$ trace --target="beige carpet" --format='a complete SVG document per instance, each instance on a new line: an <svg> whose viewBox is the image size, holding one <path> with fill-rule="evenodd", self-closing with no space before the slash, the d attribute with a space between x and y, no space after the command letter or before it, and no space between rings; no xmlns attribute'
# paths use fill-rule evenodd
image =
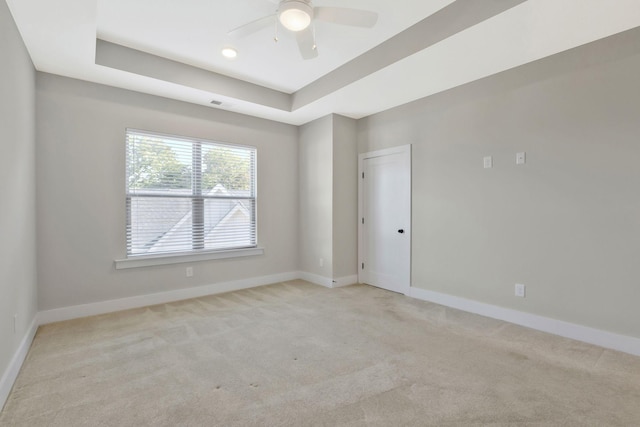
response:
<svg viewBox="0 0 640 427"><path fill-rule="evenodd" d="M0 418L1 426L272 426L338 425L342 426L485 425L640 426L640 358L541 333L361 285L332 290L299 281L49 325L40 328L22 370Z"/></svg>

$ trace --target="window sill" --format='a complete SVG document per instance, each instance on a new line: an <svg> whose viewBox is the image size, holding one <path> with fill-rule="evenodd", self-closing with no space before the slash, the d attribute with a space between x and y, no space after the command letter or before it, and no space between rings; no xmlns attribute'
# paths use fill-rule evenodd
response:
<svg viewBox="0 0 640 427"><path fill-rule="evenodd" d="M249 256L264 255L264 248L257 247L257 248L240 249L232 250L216 251L196 253L170 254L166 255L140 256L125 259L115 260L115 267L117 270L124 269L172 264L193 262L209 260L233 258Z"/></svg>

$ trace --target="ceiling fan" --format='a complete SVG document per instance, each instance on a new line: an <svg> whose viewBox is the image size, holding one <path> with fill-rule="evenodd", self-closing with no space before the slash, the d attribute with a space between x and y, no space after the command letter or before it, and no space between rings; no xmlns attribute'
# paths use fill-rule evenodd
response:
<svg viewBox="0 0 640 427"><path fill-rule="evenodd" d="M228 36L239 38L258 31L275 23L277 29L278 22L286 29L295 33L298 46L303 59L311 59L317 57L318 53L315 41L315 33L312 22L316 20L357 27L370 28L376 24L378 17L376 12L364 10L338 7L314 7L311 0L278 0L277 12L243 25L228 32ZM277 41L277 36L273 39Z"/></svg>

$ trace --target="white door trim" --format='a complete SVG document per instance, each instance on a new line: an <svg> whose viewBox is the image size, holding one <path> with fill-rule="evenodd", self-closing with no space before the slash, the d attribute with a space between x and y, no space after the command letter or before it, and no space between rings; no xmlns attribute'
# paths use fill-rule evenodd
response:
<svg viewBox="0 0 640 427"><path fill-rule="evenodd" d="M363 284L362 271L362 267L364 250L364 246L362 233L363 227L362 220L364 212L363 187L364 160L373 158L385 156L393 154L406 154L409 158L409 166L411 169L411 144L405 145L379 150L364 153L360 153L358 157L358 264L357 268L358 272L358 282ZM403 283L404 294L409 296L411 289L411 255L408 261L408 272L406 272L406 283ZM412 227L410 224L407 235L409 247L409 254L411 254L411 243ZM409 203L409 220L411 225L412 220L411 215L411 197ZM410 186L412 186L411 172L410 170L409 178ZM411 188L409 188L410 194L412 194Z"/></svg>

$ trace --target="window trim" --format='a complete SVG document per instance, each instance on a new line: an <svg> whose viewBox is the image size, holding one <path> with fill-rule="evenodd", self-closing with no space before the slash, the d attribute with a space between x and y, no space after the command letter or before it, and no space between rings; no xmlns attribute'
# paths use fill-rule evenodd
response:
<svg viewBox="0 0 640 427"><path fill-rule="evenodd" d="M253 170L254 176L254 197L251 199L255 201L254 216L255 214L255 230L256 242L255 246L240 248L233 248L216 250L196 249L189 251L154 254L143 254L139 255L125 254L125 258L114 260L115 270L143 267L184 263L212 260L264 255L264 248L259 246L258 241L258 223L257 189L258 185L257 178L258 172L256 163ZM173 138L194 143L209 143L224 146L251 149L255 150L257 155L257 147L249 145L230 143L200 138L150 131L134 128L125 128L125 142L129 132L144 134L156 137L162 137ZM129 196L125 191L125 201ZM125 209L126 216L129 212Z"/></svg>
<svg viewBox="0 0 640 427"><path fill-rule="evenodd" d="M234 249L214 251L188 252L159 255L140 255L122 259L117 259L114 261L116 270L153 266L195 262L202 261L264 255L264 248L260 247L254 247L254 248Z"/></svg>

